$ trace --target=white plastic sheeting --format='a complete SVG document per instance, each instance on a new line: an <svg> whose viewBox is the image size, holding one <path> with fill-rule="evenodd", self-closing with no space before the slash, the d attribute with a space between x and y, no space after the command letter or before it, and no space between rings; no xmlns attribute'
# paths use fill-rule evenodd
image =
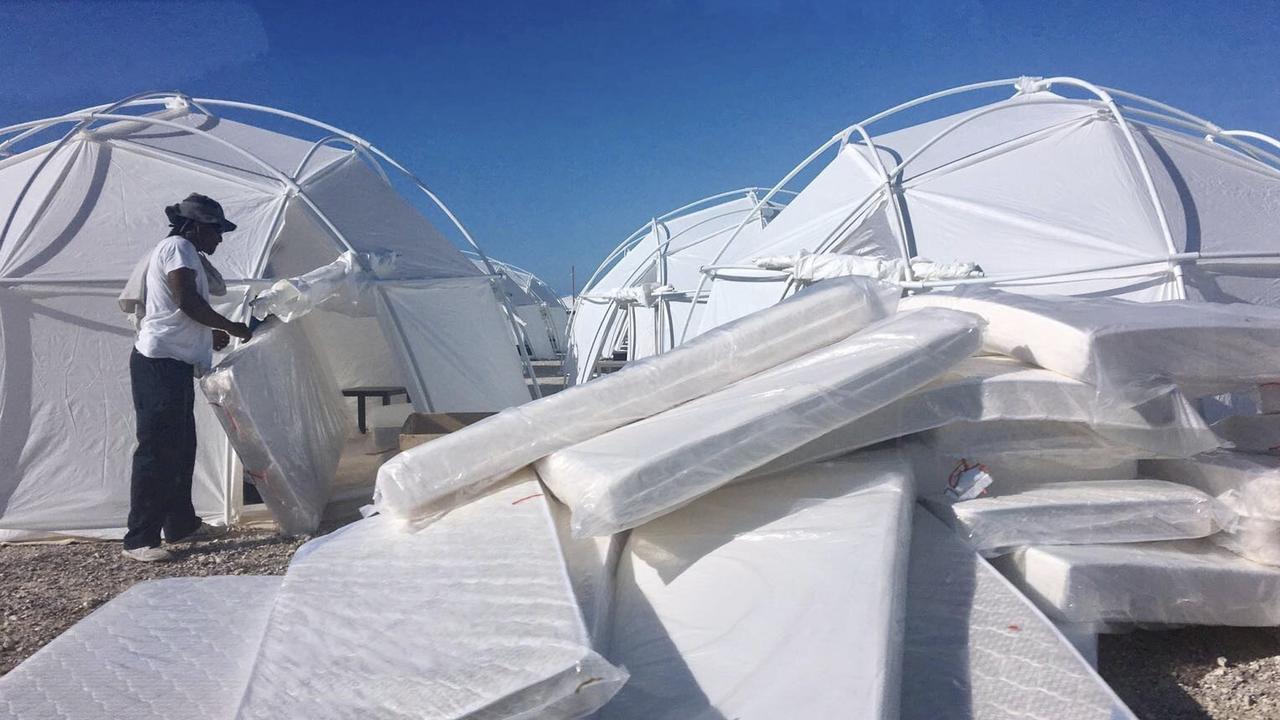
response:
<svg viewBox="0 0 1280 720"><path fill-rule="evenodd" d="M1017 589L928 512L918 508L913 517L907 589L901 719L911 720L1133 720L1133 714L1063 636Z"/></svg>
<svg viewBox="0 0 1280 720"><path fill-rule="evenodd" d="M403 375L407 380L411 400L418 412L492 412L527 402L530 397L518 356L512 346L510 329L496 300L489 278L477 277L381 285L378 289L384 301L378 309L386 336L398 338Z"/></svg>
<svg viewBox="0 0 1280 720"><path fill-rule="evenodd" d="M525 718L570 719L588 715L610 698L627 676L594 653L569 581L546 497L529 472L522 479L418 532L403 533L384 517L369 518L300 548L285 576L237 718L326 717L409 717L434 719Z"/></svg>
<svg viewBox="0 0 1280 720"><path fill-rule="evenodd" d="M996 565L1052 619L1076 623L1131 623L1254 626L1280 626L1280 569L1253 563L1203 539L1147 543L1027 547L997 560Z"/></svg>
<svg viewBox="0 0 1280 720"><path fill-rule="evenodd" d="M845 279L819 285L768 311L720 329L668 353L634 363L613 374L503 412L460 431L402 453L379 468L375 504L381 512L400 518L421 518L444 512L485 491L492 483L547 454L717 390L733 382L832 343L893 312L899 290L860 279Z"/></svg>
<svg viewBox="0 0 1280 720"><path fill-rule="evenodd" d="M1142 463L1142 470L1155 477L1195 487L1215 497L1238 516L1236 525L1227 532L1212 536L1215 543L1253 561L1280 567L1280 458L1244 455L1230 452L1217 452L1186 460L1151 461Z"/></svg>
<svg viewBox="0 0 1280 720"><path fill-rule="evenodd" d="M301 327L277 322L259 328L254 338L225 357L201 381L201 387L237 453L250 480L255 485L283 531L294 535L315 532L327 503L348 428L340 393L316 356L316 351Z"/></svg>
<svg viewBox="0 0 1280 720"><path fill-rule="evenodd" d="M357 253L348 250L334 261L302 275L277 281L267 290L257 295L251 303L253 317L261 321L271 314L286 322L290 322L305 315L321 306L354 315L373 315L373 307L357 308L362 304L371 305L368 285L373 279L373 274L365 270Z"/></svg>
<svg viewBox="0 0 1280 720"><path fill-rule="evenodd" d="M982 321L974 315L938 309L897 314L836 343L678 407L555 452L537 463L537 472L561 501L571 508L574 536L609 534L644 523L721 486L850 420L879 409L930 381L976 351L980 344Z"/></svg>
<svg viewBox="0 0 1280 720"><path fill-rule="evenodd" d="M986 356L968 359L918 391L878 411L848 423L782 457L762 469L765 473L834 457L884 441L929 430L956 422L1049 421L1088 424L1098 435L1141 447L1156 456L1186 457L1215 448L1219 444L1192 407L1179 393L1172 393L1140 412L1130 409L1103 414L1096 412L1095 389L1081 382L1007 358Z"/></svg>
<svg viewBox="0 0 1280 720"><path fill-rule="evenodd" d="M0 679L0 715L11 720L101 720L108 718L147 720L181 720L185 718L232 719L252 666L280 580L274 577L210 577L154 580L137 583L70 628Z"/></svg>
<svg viewBox="0 0 1280 720"><path fill-rule="evenodd" d="M726 718L897 718L907 550L912 502L909 466L893 454L877 454L851 461L816 465L724 488L633 531L620 567L610 658L630 671L632 676L601 714L602 720L722 720Z"/></svg>
<svg viewBox="0 0 1280 720"><path fill-rule="evenodd" d="M1177 385L1194 397L1256 385L1280 378L1280 358L1273 349L1280 345L1280 313L1278 309L1237 304L1228 306L1189 302L1139 303L1113 298L1072 298L1022 295L988 290L957 294L929 293L904 300L903 308L934 306L973 312L987 320L990 326L984 337L984 348L1083 381L1097 388L1100 405L1140 405Z"/></svg>
<svg viewBox="0 0 1280 720"><path fill-rule="evenodd" d="M1156 480L1137 479L1050 483L1006 489L998 485L981 497L955 502L936 494L924 494L926 505L966 540L973 549L987 555L1000 554L1018 546L1122 543L1203 538L1231 525L1233 514L1202 491L1182 485Z"/></svg>

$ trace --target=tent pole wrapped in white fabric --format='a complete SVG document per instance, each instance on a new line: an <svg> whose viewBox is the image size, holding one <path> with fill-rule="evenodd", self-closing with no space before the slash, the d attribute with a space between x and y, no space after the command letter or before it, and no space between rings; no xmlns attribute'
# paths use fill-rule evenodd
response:
<svg viewBox="0 0 1280 720"><path fill-rule="evenodd" d="M1156 101L1070 77L1022 78L977 83L935 93L881 112L838 132L758 200L761 208L801 177L816 174L763 231L747 233L747 222L721 242L695 292L710 297L702 318L741 314L771 304L792 291L797 278L787 270L762 269L758 261L803 253L852 255L899 264L907 289L979 284L1032 293L1111 295L1142 301L1185 299L1219 302L1280 303L1280 252L1275 249L1274 230L1280 217L1280 142L1258 133L1223 130L1208 121ZM702 328L689 319L676 339L692 337ZM967 100L971 108L939 118L938 106L950 112ZM918 259L933 260L927 275ZM923 113L934 119L911 126Z"/></svg>
<svg viewBox="0 0 1280 720"><path fill-rule="evenodd" d="M675 346L680 327L692 318L699 318L708 298L693 291L699 280L701 267L709 261L716 246L734 230L748 237L762 230L781 209L787 193L780 190L771 201L762 204L758 199L761 188L745 188L706 197L654 218L623 241L604 259L575 300L569 333L571 345L570 360L566 365L566 377L572 382L583 382L594 376L600 359L610 357L625 341L627 361L665 352Z"/></svg>
<svg viewBox="0 0 1280 720"><path fill-rule="evenodd" d="M299 275L331 262L346 250L392 260L372 285L376 300L362 318L317 310L302 321L338 386L403 385L422 411L495 411L530 399L523 376L533 372L511 346L510 311L495 287L496 273L479 271L394 184L424 192L428 212L441 214L465 242L476 247L467 230L424 184L388 155L355 135L293 113L255 105L165 92L139 95L110 104L0 129L0 458L0 539L63 531L116 535L126 516L134 420L126 365L134 332L114 301L134 266L168 231L163 207L194 191L216 198L239 226L212 259L228 281L229 293L214 300L218 311L247 320L249 299L276 279ZM214 417L198 399L199 449L195 485L196 510L209 521L234 522L239 509L240 469ZM412 302L428 292L437 303Z"/></svg>

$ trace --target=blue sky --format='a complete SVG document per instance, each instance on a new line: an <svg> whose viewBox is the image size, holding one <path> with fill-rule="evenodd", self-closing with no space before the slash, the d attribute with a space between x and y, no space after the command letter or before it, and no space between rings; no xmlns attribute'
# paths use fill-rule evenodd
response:
<svg viewBox="0 0 1280 720"><path fill-rule="evenodd" d="M1280 95L1274 70L1280 63L1280 3L917 2L904 5L768 1L440 3L326 2L0 2L0 125L47 116L146 90L164 89L268 104L316 117L366 137L415 171L443 196L489 253L529 268L567 294L571 263L583 279L615 244L651 217L705 195L748 185L771 185L832 133L885 107L949 86L1016 75L1071 75L1156 98L1228 126L1280 135Z"/></svg>

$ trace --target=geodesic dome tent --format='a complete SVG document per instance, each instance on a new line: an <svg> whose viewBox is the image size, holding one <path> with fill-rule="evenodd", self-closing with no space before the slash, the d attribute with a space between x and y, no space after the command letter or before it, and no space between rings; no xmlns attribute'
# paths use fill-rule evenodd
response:
<svg viewBox="0 0 1280 720"><path fill-rule="evenodd" d="M736 232L744 243L757 236L781 209L788 192L779 190L765 203L758 198L763 189L745 188L703 198L650 220L615 248L592 275L575 301L570 329L570 357L566 364L566 375L573 382L584 382L596 374L598 361L624 351L629 361L672 349L686 323L694 327L692 335L726 321L703 315L709 292L699 287L702 267L712 262L720 245Z"/></svg>
<svg viewBox="0 0 1280 720"><path fill-rule="evenodd" d="M537 360L557 360L564 356L567 345L568 313L561 299L551 287L531 272L506 262L490 258L486 259L469 253L473 263L482 270L492 267L498 278L498 285L518 319L517 326L520 332L516 342L525 343L531 358Z"/></svg>
<svg viewBox="0 0 1280 720"><path fill-rule="evenodd" d="M1280 143L1259 133L1224 130L1196 116L1143 97L1067 77L1023 78L967 85L910 101L844 129L820 147L760 200L763 204L802 175L818 172L762 232L736 232L713 252L698 292L710 291L705 315L738 316L775 303L807 279L785 269L762 269L767 259L806 254L858 256L893 264L907 289L982 283L1020 292L1117 296L1143 301L1185 298L1280 305L1280 250L1276 235L1280 220ZM976 263L984 277L934 278L913 270L912 258L947 264ZM1011 96L975 106L973 100L1011 91ZM677 332L678 339L696 335L698 322Z"/></svg>
<svg viewBox="0 0 1280 720"><path fill-rule="evenodd" d="M393 176L408 181L438 202L409 172L362 139L304 117L254 105L156 93L0 130L0 460L0 533L73 531L112 535L123 525L127 513L134 418L126 363L135 334L115 299L133 267L168 232L163 207L195 191L217 198L238 226L211 259L228 281L228 295L211 299L222 313L246 321L248 301L276 278L291 277L325 264L347 249L391 259L390 270L374 283L374 305L364 317L318 311L302 320L318 355L339 386L402 385L421 411L490 411L530 399L494 275L481 272L393 185ZM198 511L208 520L234 522L240 503L240 469L221 428L197 392L200 443L195 494ZM252 123L219 116L215 111L252 117Z"/></svg>

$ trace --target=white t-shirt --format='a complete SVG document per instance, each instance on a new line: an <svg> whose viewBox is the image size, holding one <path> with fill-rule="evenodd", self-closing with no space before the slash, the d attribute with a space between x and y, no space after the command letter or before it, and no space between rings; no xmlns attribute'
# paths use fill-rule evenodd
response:
<svg viewBox="0 0 1280 720"><path fill-rule="evenodd" d="M197 250L191 242L179 236L168 236L153 249L145 277L146 289L146 312L140 326L135 347L139 353L150 358L168 358L190 363L201 373L212 365L212 336L210 328L193 320L182 311L167 282L167 273L185 267L195 271L197 289L201 297L208 301L208 280Z"/></svg>

